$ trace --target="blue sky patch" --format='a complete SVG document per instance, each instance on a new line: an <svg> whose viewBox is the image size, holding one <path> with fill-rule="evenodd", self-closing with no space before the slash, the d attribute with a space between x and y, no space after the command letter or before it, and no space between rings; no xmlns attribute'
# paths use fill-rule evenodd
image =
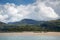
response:
<svg viewBox="0 0 60 40"><path fill-rule="evenodd" d="M17 5L24 4L25 5L34 3L36 0L0 0L0 4L12 3L16 4Z"/></svg>

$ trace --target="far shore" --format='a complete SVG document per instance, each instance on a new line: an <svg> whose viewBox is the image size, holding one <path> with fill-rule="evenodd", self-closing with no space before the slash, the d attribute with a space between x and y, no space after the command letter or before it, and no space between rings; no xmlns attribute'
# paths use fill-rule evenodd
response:
<svg viewBox="0 0 60 40"><path fill-rule="evenodd" d="M60 36L60 32L3 32L5 33L0 33L0 36Z"/></svg>

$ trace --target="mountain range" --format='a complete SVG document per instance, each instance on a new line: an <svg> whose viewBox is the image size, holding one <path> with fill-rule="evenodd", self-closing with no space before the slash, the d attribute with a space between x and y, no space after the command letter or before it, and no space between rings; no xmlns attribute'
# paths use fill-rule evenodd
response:
<svg viewBox="0 0 60 40"><path fill-rule="evenodd" d="M35 25L44 23L46 21L38 21L30 19L23 19L23 20L16 22L10 22L7 24L34 24Z"/></svg>
<svg viewBox="0 0 60 40"><path fill-rule="evenodd" d="M38 21L30 19L23 19L23 20L16 22L10 22L6 24L7 23L0 22L0 30L4 30L4 31L9 29L12 28L10 29L15 28L16 30L16 27L21 27L21 25L24 26L22 25L26 26L29 25L27 26L32 26L32 28L34 24L35 28L37 26L41 27L41 29L46 29L52 31L50 30L55 31L53 30L58 31L60 31L60 19L56 20L46 21Z"/></svg>

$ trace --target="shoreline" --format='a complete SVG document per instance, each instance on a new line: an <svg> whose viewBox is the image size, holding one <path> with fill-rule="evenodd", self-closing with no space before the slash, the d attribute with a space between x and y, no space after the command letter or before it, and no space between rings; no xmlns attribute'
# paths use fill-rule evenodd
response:
<svg viewBox="0 0 60 40"><path fill-rule="evenodd" d="M7 32L9 33L5 32L4 33L0 33L0 36L60 36L60 32Z"/></svg>

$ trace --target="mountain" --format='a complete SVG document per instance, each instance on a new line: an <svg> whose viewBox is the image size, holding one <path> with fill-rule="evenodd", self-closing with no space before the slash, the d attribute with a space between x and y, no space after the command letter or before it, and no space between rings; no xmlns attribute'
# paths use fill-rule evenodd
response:
<svg viewBox="0 0 60 40"><path fill-rule="evenodd" d="M4 29L6 25L7 27L7 24L2 22L0 22L0 31L2 31L3 27Z"/></svg>
<svg viewBox="0 0 60 40"><path fill-rule="evenodd" d="M23 19L23 20L16 22L11 22L7 24L41 24L45 21L38 21L30 19Z"/></svg>
<svg viewBox="0 0 60 40"><path fill-rule="evenodd" d="M23 19L23 20L16 22L11 22L7 24L11 24L20 25L25 25L25 24L29 25L30 24L37 25L41 25L43 28L43 26L48 27L60 27L60 19L56 20L46 21L38 21L30 19Z"/></svg>
<svg viewBox="0 0 60 40"><path fill-rule="evenodd" d="M0 27L7 25L5 24L7 23L0 22Z"/></svg>
<svg viewBox="0 0 60 40"><path fill-rule="evenodd" d="M9 31L13 32L16 31L14 32L18 31L16 32L25 31L43 31L56 32L60 32L60 19L56 20L46 21L38 21L30 19L23 19L23 20L16 22L11 22L7 24L2 22L0 22L0 31L3 32L11 32ZM32 24L32 25L31 26L31 24Z"/></svg>
<svg viewBox="0 0 60 40"><path fill-rule="evenodd" d="M60 27L60 20L59 19L57 20L53 20L44 22L42 25L46 26L55 27Z"/></svg>
<svg viewBox="0 0 60 40"><path fill-rule="evenodd" d="M60 19L56 20L53 20L45 22L42 24L40 25L43 27L50 30L51 32L51 30L54 31L52 30L59 31L60 31Z"/></svg>

